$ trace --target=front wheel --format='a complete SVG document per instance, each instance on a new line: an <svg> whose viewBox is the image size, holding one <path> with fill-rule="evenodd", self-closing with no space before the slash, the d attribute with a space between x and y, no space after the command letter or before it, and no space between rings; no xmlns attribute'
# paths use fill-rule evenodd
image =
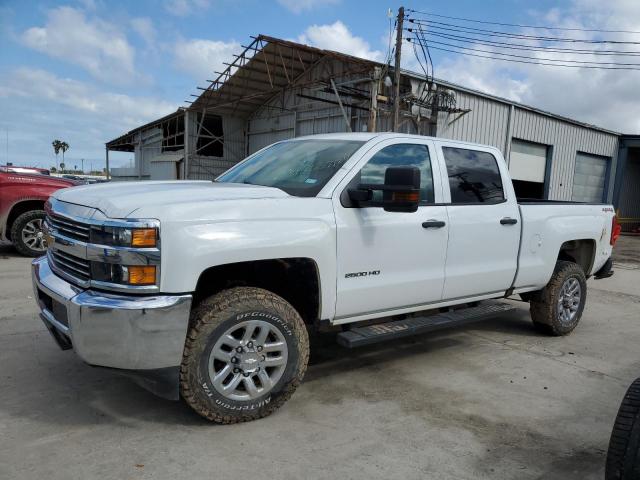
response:
<svg viewBox="0 0 640 480"><path fill-rule="evenodd" d="M220 292L203 301L192 313L181 368L180 381L181 395L196 412L211 421L226 424L258 419L270 414L288 400L302 380L307 367L309 352L309 341L304 322L294 308L282 298L268 291L259 288L239 287Z"/></svg>
<svg viewBox="0 0 640 480"><path fill-rule="evenodd" d="M530 311L533 322L536 327L545 333L556 336L566 335L575 329L581 318L586 301L587 287L585 274L581 267L575 263L566 261L558 261L550 281L538 294L532 297L530 303Z"/></svg>
<svg viewBox="0 0 640 480"><path fill-rule="evenodd" d="M45 216L44 210L30 210L18 216L13 223L11 230L11 241L18 252L26 256L37 257L45 254L47 245L42 227Z"/></svg>

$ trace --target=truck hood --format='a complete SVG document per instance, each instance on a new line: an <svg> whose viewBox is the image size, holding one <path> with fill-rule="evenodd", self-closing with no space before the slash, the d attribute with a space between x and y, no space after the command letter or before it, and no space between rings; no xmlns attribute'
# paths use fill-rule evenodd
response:
<svg viewBox="0 0 640 480"><path fill-rule="evenodd" d="M182 203L195 204L214 201L227 200L278 198L288 197L287 193L276 188L252 185L225 183L216 183L209 181L144 181L140 182L121 182L105 184L81 186L68 189L58 190L52 196L61 201L98 209L108 217L113 218L125 218L135 215L136 210L143 208L148 212L161 211L163 207L168 205L175 206Z"/></svg>

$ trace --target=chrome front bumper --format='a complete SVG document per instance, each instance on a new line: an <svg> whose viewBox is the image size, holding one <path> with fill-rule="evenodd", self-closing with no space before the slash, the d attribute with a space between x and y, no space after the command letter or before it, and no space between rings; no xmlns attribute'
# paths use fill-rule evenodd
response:
<svg viewBox="0 0 640 480"><path fill-rule="evenodd" d="M192 299L192 295L167 295L139 296L107 293L83 289L69 283L53 273L45 256L32 261L32 275L35 298L41 310L41 317L62 349L72 347L79 357L90 365L125 370L135 378L141 376L143 386L164 397L178 398L177 376L185 342Z"/></svg>

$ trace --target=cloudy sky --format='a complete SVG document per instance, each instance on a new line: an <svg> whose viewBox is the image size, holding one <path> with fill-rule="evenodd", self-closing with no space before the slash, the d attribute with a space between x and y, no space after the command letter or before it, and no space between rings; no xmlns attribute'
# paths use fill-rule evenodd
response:
<svg viewBox="0 0 640 480"><path fill-rule="evenodd" d="M640 0L506 1L478 2L474 0L393 1L313 0L141 0L135 2L107 0L69 0L65 2L18 0L0 0L0 162L49 167L55 163L51 141L57 137L71 144L66 165L79 165L82 158L96 167L104 165L104 143L130 129L174 110L201 86L250 40L248 36L263 33L377 60L385 58L389 25L386 10L400 6L447 15L502 22L570 28L640 31ZM461 84L624 133L640 133L640 71L574 69L511 63L469 57L433 50L436 77ZM610 39L640 42L640 34L563 31L562 35L587 39ZM410 49L405 52L405 66L416 70L417 65ZM590 60L586 56L575 57L562 54L562 60ZM128 162L127 154L117 157L115 164ZM620 61L640 63L626 57Z"/></svg>

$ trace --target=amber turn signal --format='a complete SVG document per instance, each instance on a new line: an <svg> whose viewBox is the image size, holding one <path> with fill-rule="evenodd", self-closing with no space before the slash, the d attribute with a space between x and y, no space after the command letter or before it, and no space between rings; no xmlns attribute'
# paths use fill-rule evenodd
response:
<svg viewBox="0 0 640 480"><path fill-rule="evenodd" d="M156 266L129 266L128 269L129 278L128 279L128 283L132 285L152 285L156 283Z"/></svg>
<svg viewBox="0 0 640 480"><path fill-rule="evenodd" d="M157 243L157 233L155 228L146 228L144 229L133 229L132 233L131 242L131 247L155 247Z"/></svg>
<svg viewBox="0 0 640 480"><path fill-rule="evenodd" d="M414 202L419 201L419 197L420 191L414 192L393 192L392 197L392 202Z"/></svg>

